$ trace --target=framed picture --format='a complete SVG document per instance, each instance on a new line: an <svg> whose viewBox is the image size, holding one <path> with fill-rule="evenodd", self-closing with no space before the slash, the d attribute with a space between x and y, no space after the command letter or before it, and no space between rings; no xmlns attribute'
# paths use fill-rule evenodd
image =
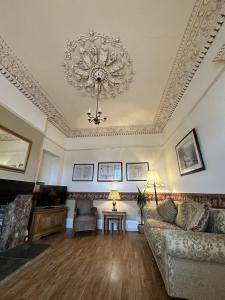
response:
<svg viewBox="0 0 225 300"><path fill-rule="evenodd" d="M94 164L74 164L73 170L72 181L93 181L94 171Z"/></svg>
<svg viewBox="0 0 225 300"><path fill-rule="evenodd" d="M118 181L122 182L122 162L99 162L98 165L98 172L97 181L102 182L109 182Z"/></svg>
<svg viewBox="0 0 225 300"><path fill-rule="evenodd" d="M146 181L149 169L149 163L147 162L141 162L137 163L126 163L126 177L127 181Z"/></svg>
<svg viewBox="0 0 225 300"><path fill-rule="evenodd" d="M198 141L195 129L193 129L177 144L175 148L177 156L178 163L180 174L181 176L204 170L205 168Z"/></svg>

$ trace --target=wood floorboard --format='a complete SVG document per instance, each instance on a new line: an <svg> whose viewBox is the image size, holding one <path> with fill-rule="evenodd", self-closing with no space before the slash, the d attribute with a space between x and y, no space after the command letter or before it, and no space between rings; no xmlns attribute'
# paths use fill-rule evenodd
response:
<svg viewBox="0 0 225 300"><path fill-rule="evenodd" d="M78 233L74 239L70 232L63 234L55 234L37 241L40 243L44 243L52 245L42 256L0 285L0 300L167 300L171 299L166 293L165 288L156 264L152 259L153 257L146 239L143 234L133 233L127 233L124 235L113 234L104 235L100 233L96 235L92 233Z"/></svg>

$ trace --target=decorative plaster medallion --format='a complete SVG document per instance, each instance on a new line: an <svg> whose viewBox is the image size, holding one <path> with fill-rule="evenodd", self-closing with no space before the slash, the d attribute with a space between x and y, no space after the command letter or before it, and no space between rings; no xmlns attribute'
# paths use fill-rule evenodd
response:
<svg viewBox="0 0 225 300"><path fill-rule="evenodd" d="M100 98L102 99L110 97L115 97L127 90L128 86L132 80L134 74L132 61L127 51L123 46L119 38L113 38L97 32L91 31L89 33L80 35L76 40L68 41L67 42L63 67L67 78L67 82L81 92L82 95L87 95L93 97L97 96L98 87L97 78L101 78L101 91Z"/></svg>
<svg viewBox="0 0 225 300"><path fill-rule="evenodd" d="M114 135L127 135L155 133L161 133L172 115L176 107L181 99L213 42L223 23L225 18L225 0L196 0L183 37L170 73L169 78L160 103L156 116L152 125L147 124L143 126L103 127L92 129L87 128L72 130L67 124L66 120L62 115L53 105L47 97L40 85L33 77L13 52L7 45L1 37L0 40L0 72L32 102L43 112L46 114L49 121L68 137L74 137ZM220 61L224 54L224 48L216 57L215 60ZM121 90L114 90L115 95L120 93L127 87L126 82ZM88 89L81 88L86 94ZM87 61L94 55L86 57ZM105 70L101 76L106 77ZM94 69L91 76L95 76ZM112 95L107 91L106 95ZM81 73L81 78L85 76ZM125 49L125 57L127 53Z"/></svg>
<svg viewBox="0 0 225 300"><path fill-rule="evenodd" d="M225 61L225 44L224 44L219 51L215 57L213 61L216 62Z"/></svg>

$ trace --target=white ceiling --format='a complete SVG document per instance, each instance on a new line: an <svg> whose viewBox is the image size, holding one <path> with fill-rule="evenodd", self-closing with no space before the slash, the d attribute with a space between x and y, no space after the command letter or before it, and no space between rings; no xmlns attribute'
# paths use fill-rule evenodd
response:
<svg viewBox="0 0 225 300"><path fill-rule="evenodd" d="M89 107L93 110L96 102L93 98L83 97L70 85L66 81L61 63L64 57L65 43L67 39L75 39L79 34L86 33L91 29L115 37L119 36L134 62L135 75L128 91L115 99L106 100L101 105L104 114L108 117L108 121L102 126L125 126L151 124L156 114L174 60L195 1L191 0L116 0L112 1L102 0L63 0L30 0L10 1L0 0L0 34L7 43L14 51L34 77L38 81L52 103L63 116L69 126L73 129L93 127L94 125L88 123L86 113Z"/></svg>

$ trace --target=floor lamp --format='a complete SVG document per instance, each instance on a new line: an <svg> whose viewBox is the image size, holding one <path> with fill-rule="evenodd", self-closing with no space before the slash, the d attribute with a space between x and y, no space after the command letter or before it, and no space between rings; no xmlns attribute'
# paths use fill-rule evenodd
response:
<svg viewBox="0 0 225 300"><path fill-rule="evenodd" d="M163 187L164 185L157 171L153 170L152 170L148 172L147 183L146 181L145 189L152 188L154 188L154 193L156 205L158 205L157 190L156 188L159 187Z"/></svg>

